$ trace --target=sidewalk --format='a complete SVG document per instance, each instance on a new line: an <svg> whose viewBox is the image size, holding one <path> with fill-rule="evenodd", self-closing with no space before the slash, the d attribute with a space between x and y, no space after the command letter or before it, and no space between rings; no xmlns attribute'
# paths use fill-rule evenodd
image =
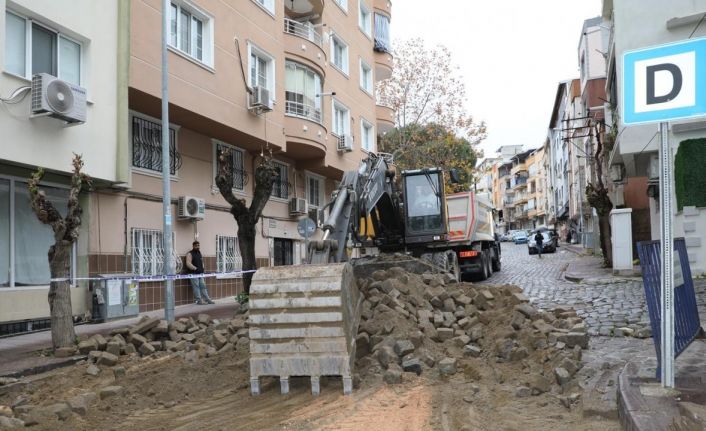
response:
<svg viewBox="0 0 706 431"><path fill-rule="evenodd" d="M83 357L63 358L42 355L42 351L51 349L51 331L43 331L34 333L0 339L0 376L15 376L23 373L30 374L44 371L75 362ZM223 319L232 319L235 309L235 300L231 297L216 300L214 305L200 305L192 304L175 307L175 318L193 316L202 313L209 314L212 318ZM158 317L164 317L164 309L142 313L137 317L112 321L96 324L75 325L76 336L86 338L98 333L107 335L112 329L128 326L137 322L141 316Z"/></svg>
<svg viewBox="0 0 706 431"><path fill-rule="evenodd" d="M582 258L569 263L564 273L564 278L568 281L577 283L592 284L609 284L624 283L632 281L641 281L641 272L639 266L633 266L633 276L618 275L614 275L612 268L608 268L604 267L602 258L589 254L588 250L577 244L567 244L561 243L559 246L582 257Z"/></svg>

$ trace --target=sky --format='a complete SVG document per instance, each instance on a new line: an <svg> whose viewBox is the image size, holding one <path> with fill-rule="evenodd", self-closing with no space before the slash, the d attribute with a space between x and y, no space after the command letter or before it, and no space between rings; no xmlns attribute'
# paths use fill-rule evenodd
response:
<svg viewBox="0 0 706 431"><path fill-rule="evenodd" d="M421 37L430 46L441 44L450 49L453 63L459 66L467 91L466 108L476 121L486 121L489 136L480 146L486 157L493 156L499 146L521 144L526 149L536 148L544 144L558 82L564 80L578 77L579 71L577 50L584 20L601 15L601 0L545 0L537 1L517 0L495 1L471 0L392 0L391 36L393 40Z"/></svg>

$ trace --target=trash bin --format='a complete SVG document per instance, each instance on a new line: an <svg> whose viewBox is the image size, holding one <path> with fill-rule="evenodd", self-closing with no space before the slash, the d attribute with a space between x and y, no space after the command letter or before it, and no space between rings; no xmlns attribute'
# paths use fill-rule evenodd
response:
<svg viewBox="0 0 706 431"><path fill-rule="evenodd" d="M103 274L99 275L100 279L93 281L93 320L99 322L119 318L135 316L139 313L139 298L138 291L139 285L137 281L132 279L133 274L119 273L117 274Z"/></svg>

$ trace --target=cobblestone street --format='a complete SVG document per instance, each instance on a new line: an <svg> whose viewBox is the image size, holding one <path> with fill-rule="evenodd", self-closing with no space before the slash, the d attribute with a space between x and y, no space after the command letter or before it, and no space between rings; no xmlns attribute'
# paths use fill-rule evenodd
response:
<svg viewBox="0 0 706 431"><path fill-rule="evenodd" d="M526 295L537 305L542 308L549 308L553 306L569 306L575 308L578 314L585 319L590 335L619 336L623 334L617 328L629 328L637 334L646 335L650 325L641 278L587 279L580 283L569 282L565 280L563 274L569 264L582 259L592 259L588 257L582 257L560 246L556 253L543 254L541 259L536 255L528 255L527 245L515 245L511 243L502 243L502 271L494 274L488 281L489 284L515 284L524 289ZM695 282L700 314L703 322L706 315L706 284L702 279Z"/></svg>

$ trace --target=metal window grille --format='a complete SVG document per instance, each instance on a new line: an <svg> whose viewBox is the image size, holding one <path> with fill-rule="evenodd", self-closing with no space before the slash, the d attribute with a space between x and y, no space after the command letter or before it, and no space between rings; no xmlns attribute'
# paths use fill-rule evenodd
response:
<svg viewBox="0 0 706 431"><path fill-rule="evenodd" d="M288 265L293 265L293 258L294 252L293 243L292 239L274 238L273 244L274 264L275 266Z"/></svg>
<svg viewBox="0 0 706 431"><path fill-rule="evenodd" d="M242 270L242 259L239 248L238 238L233 236L225 236L217 235L217 271L225 273L238 271Z"/></svg>
<svg viewBox="0 0 706 431"><path fill-rule="evenodd" d="M308 22L299 22L292 20L288 18L284 18L284 30L286 33L301 37L310 41L321 47L322 45L322 38L320 34L316 31L312 23Z"/></svg>
<svg viewBox="0 0 706 431"><path fill-rule="evenodd" d="M165 261L164 256L163 239L163 235L161 230L132 228L132 261L133 273L139 275L157 275L164 274L165 269L164 265ZM176 246L173 235L173 242L172 256L175 260L177 273L181 272L182 262L175 250Z"/></svg>
<svg viewBox="0 0 706 431"><path fill-rule="evenodd" d="M216 149L217 171L216 174L220 171L221 165L220 156L223 151L229 151L230 157L226 158L225 162L228 168L233 174L233 188L242 191L247 183L247 175L244 170L244 152L233 147L222 144L217 144Z"/></svg>
<svg viewBox="0 0 706 431"><path fill-rule="evenodd" d="M146 169L157 172L162 172L162 158L161 137L162 129L161 125L146 119L134 116L132 120L132 163L134 167ZM174 176L181 165L182 161L181 155L176 151L176 131L170 127L169 133L170 163L170 174Z"/></svg>
<svg viewBox="0 0 706 431"><path fill-rule="evenodd" d="M274 182L271 196L279 198L286 199L289 197L288 167L288 166L284 164L278 162L272 161L278 173L277 177Z"/></svg>

